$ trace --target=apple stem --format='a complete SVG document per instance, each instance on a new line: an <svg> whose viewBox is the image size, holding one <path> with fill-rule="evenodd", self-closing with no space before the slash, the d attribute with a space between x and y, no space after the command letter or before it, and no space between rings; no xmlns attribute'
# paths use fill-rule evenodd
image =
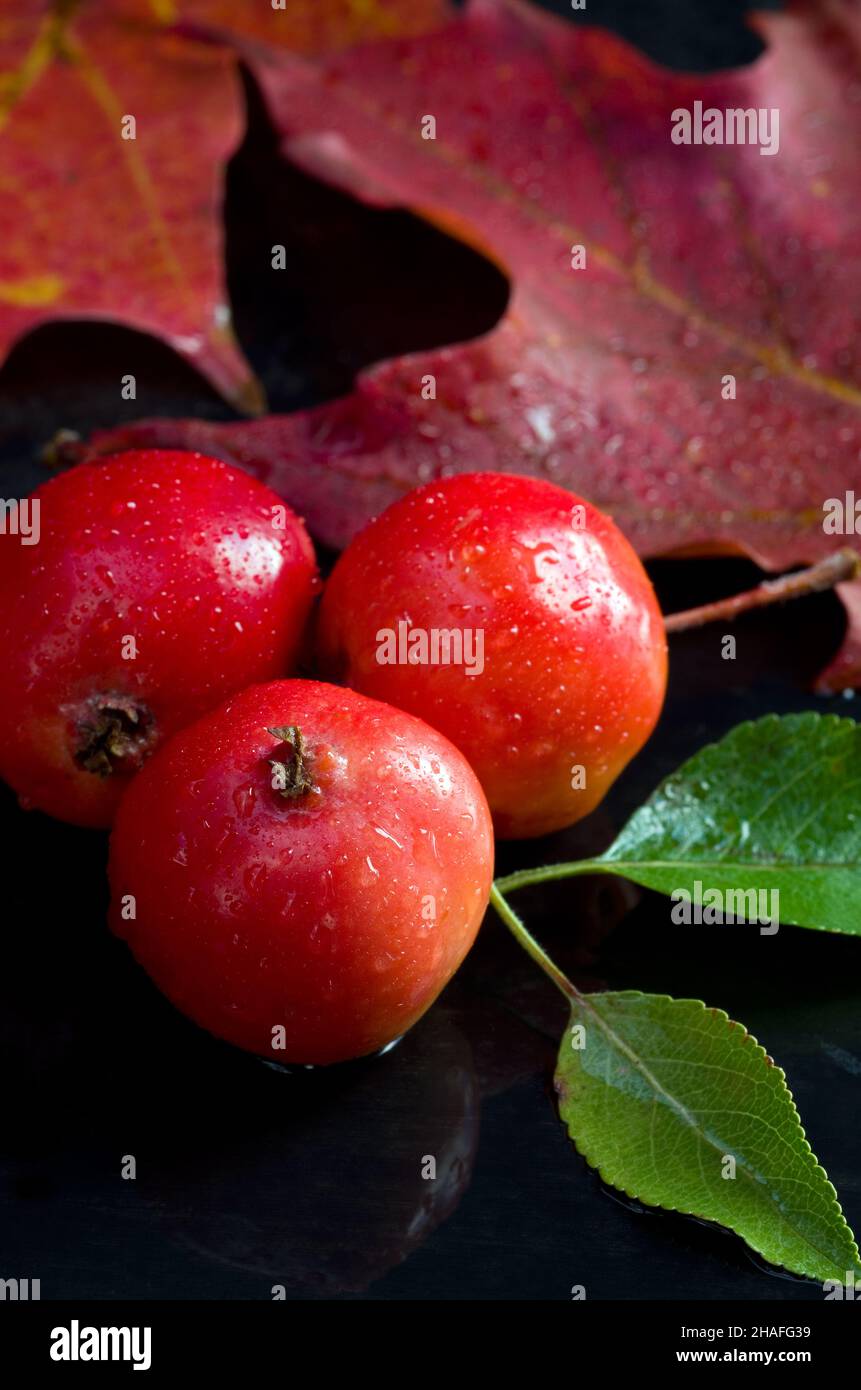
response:
<svg viewBox="0 0 861 1390"><path fill-rule="evenodd" d="M490 900L497 913L518 942L554 983L568 1000L580 999L581 995L573 984L556 965L531 935L521 920L511 907L495 883L491 889Z"/></svg>
<svg viewBox="0 0 861 1390"><path fill-rule="evenodd" d="M289 799L298 798L314 788L314 784L306 763L307 755L305 740L300 729L296 726L266 728L268 732L289 750L286 756L268 759L276 775L273 779L273 785L282 797Z"/></svg>
<svg viewBox="0 0 861 1390"><path fill-rule="evenodd" d="M828 590L838 584L861 577L861 557L852 549L844 549L807 568L763 583L752 589L725 599L666 616L665 629L667 633L683 631L720 620L731 621L742 613L798 597Z"/></svg>

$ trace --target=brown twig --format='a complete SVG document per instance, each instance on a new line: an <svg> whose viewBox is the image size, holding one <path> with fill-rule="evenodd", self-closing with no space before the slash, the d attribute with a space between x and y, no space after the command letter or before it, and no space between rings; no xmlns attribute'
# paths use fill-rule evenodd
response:
<svg viewBox="0 0 861 1390"><path fill-rule="evenodd" d="M859 578L861 574L861 556L851 549L844 549L807 568L774 580L765 581L755 588L733 596L664 617L667 634L682 631L719 620L732 620L743 612L829 589L840 583Z"/></svg>

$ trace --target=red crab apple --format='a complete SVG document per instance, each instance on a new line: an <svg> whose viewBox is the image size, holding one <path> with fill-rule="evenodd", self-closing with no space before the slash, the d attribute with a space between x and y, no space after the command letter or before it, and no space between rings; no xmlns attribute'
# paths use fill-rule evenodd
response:
<svg viewBox="0 0 861 1390"><path fill-rule="evenodd" d="M468 758L484 788L500 837L529 837L560 829L588 814L653 730L663 702L667 672L666 644L661 614L649 579L634 551L612 520L587 502L550 483L526 477L483 473L460 475L419 488L392 505L354 539L337 562L324 593L319 616L318 653L323 674L415 714L445 734Z"/></svg>
<svg viewBox="0 0 861 1390"><path fill-rule="evenodd" d="M240 471L203 455L165 450L132 451L76 467L41 486L29 500L35 543L26 543L8 527L0 542L0 774L18 793L22 803L82 826L108 826L127 782L162 739L251 682L290 674L318 582L313 550L302 523L275 493Z"/></svg>
<svg viewBox="0 0 861 1390"><path fill-rule="evenodd" d="M483 792L465 759L440 734L412 716L338 687L307 681L282 681L251 687L175 736L135 777L117 815L110 849L111 923L156 984L183 1013L217 1036L277 1063L325 1064L373 1053L399 1037L425 1012L459 965L474 940L488 901L493 869L492 825Z"/></svg>

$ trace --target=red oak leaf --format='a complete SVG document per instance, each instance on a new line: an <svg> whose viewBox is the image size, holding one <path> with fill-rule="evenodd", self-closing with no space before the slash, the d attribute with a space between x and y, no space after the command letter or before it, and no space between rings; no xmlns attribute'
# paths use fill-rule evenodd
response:
<svg viewBox="0 0 861 1390"><path fill-rule="evenodd" d="M261 474L305 513L318 536L338 546L386 502L421 480L456 470L509 469L547 476L610 510L642 553L744 552L770 570L816 559L847 542L823 530L823 504L861 485L861 362L859 358L861 129L861 12L855 0L812 1L755 20L768 49L745 69L708 76L679 75L660 68L608 32L566 24L514 0L472 0L463 14L418 38L382 40L310 59L246 48L290 159L377 205L405 205L482 249L507 270L514 288L500 326L478 342L401 359L364 373L350 398L306 413L239 425L157 423L101 437L100 448L155 438L193 445L231 458ZM752 112L754 144L675 144L673 112L694 112L699 101L706 110ZM842 684L861 677L861 646L847 647L832 676Z"/></svg>
<svg viewBox="0 0 861 1390"><path fill-rule="evenodd" d="M61 318L112 318L163 338L241 409L261 408L260 389L232 336L222 264L221 198L223 166L243 135L243 107L235 50L212 41L237 5L217 0L34 0L25 6L2 0L0 39L0 362L20 335L46 321ZM243 42L307 51L332 50L364 33L391 33L394 19L388 0L361 6L354 0L289 0L289 14L262 3L239 7ZM418 0L410 27L414 32L439 13L439 0Z"/></svg>
<svg viewBox="0 0 861 1390"><path fill-rule="evenodd" d="M27 330L56 317L112 318L163 337L239 406L259 406L258 389L232 335L221 266L222 242L219 221L222 165L241 138L242 108L234 57L227 49L177 37L157 21L147 4L112 0L93 5L54 5L41 0L0 17L0 59L4 73L0 130L0 356Z"/></svg>

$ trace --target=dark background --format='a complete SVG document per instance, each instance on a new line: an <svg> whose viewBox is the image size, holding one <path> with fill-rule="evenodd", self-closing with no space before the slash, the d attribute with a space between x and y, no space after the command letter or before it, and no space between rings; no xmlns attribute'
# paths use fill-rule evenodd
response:
<svg viewBox="0 0 861 1390"><path fill-rule="evenodd" d="M42 1298L266 1299L277 1282L292 1296L391 1299L566 1299L582 1283L589 1299L822 1299L820 1287L765 1269L736 1237L691 1219L644 1210L607 1192L570 1145L553 1107L552 1068L564 1017L553 988L491 917L455 983L400 1047L384 1059L310 1074L281 1075L199 1033L163 1000L104 926L106 837L19 812L12 794L0 787L7 902L0 981L3 1094L0 1172L0 1277L41 1278ZM358 367L386 356L466 338L489 329L506 307L505 278L473 253L403 213L369 211L282 164L254 87L248 83L250 133L229 169L226 209L230 293L240 338L278 412L300 408L344 393ZM674 928L668 900L607 880L583 880L521 895L523 915L556 959L584 988L639 988L701 998L743 1022L785 1069L813 1147L837 1188L851 1225L861 1228L861 1135L857 1121L861 1053L859 941L784 927L772 938L742 927ZM828 594L738 622L738 659L722 661L718 628L672 638L669 700L653 740L589 821L545 842L503 847L499 869L598 852L665 773L743 718L809 708L858 715L858 699L818 699L808 686L839 643L843 619L837 599ZM17 496L44 478L38 452L57 428L91 429L154 413L231 418L228 408L166 347L120 327L76 323L46 326L19 343L0 375L0 474L3 497ZM741 3L590 1L585 20L606 23L670 66L704 69L754 60L761 45L744 27ZM729 561L660 562L649 566L668 612L757 582L752 565ZM290 246L289 270L273 277L268 260L275 241ZM138 401L119 400L119 377L137 375ZM426 1153L437 1156L437 1183L419 1177ZM135 1182L119 1177L127 1153L138 1161ZM567 0L546 7L569 15Z"/></svg>

